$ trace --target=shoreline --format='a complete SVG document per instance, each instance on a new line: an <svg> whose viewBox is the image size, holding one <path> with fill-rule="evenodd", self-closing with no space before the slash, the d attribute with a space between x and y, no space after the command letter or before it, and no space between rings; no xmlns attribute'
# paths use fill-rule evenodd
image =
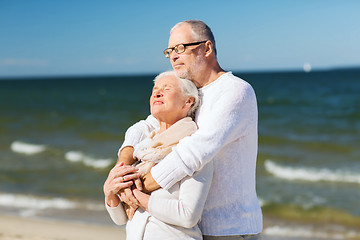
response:
<svg viewBox="0 0 360 240"><path fill-rule="evenodd" d="M292 220L287 220L278 218L268 217L264 217L263 240L324 240L360 240L360 227L351 227L334 223L308 222Z"/></svg>
<svg viewBox="0 0 360 240"><path fill-rule="evenodd" d="M87 240L110 239L125 239L125 228L115 226L99 225L87 223L73 222L41 219L23 218L15 216L0 215L0 240L18 240L22 239L31 240Z"/></svg>
<svg viewBox="0 0 360 240"><path fill-rule="evenodd" d="M126 236L125 227L113 225L103 225L97 224L58 220L53 220L38 218L23 218L18 216L0 215L0 240L85 240L114 239L125 240ZM318 240L325 239L329 240L342 239L349 239L353 240L360 239L360 229L349 229L342 226L332 225L300 224L302 223L291 222L275 219L265 218L264 223L263 240Z"/></svg>

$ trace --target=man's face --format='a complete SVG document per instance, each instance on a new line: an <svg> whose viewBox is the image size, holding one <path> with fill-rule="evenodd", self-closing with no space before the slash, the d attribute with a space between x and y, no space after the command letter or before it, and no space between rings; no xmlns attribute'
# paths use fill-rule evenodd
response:
<svg viewBox="0 0 360 240"><path fill-rule="evenodd" d="M194 46L187 46L184 52L179 54L174 51L173 50L170 56L170 61L173 68L177 75L177 76L191 80L196 84L196 81L199 75L199 71L201 68L203 60L202 56L203 44ZM170 36L169 41L168 47L170 48L175 46L179 44L183 44L197 42L193 37L191 33L191 29L189 25L185 24L178 27L174 30Z"/></svg>

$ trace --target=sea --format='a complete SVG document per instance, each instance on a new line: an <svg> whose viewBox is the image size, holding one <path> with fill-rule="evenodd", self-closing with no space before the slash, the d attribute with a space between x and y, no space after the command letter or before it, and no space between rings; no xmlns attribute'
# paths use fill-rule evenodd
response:
<svg viewBox="0 0 360 240"><path fill-rule="evenodd" d="M116 162L118 149L123 142L126 129L149 115L149 99L155 75L52 77L0 79L0 213L33 218L41 218L101 224L112 224L104 206L103 184L109 171ZM297 71L279 72L233 72L237 76L252 84L257 96L259 116L259 145L257 163L257 191L265 219L275 219L268 221L266 231L287 234L295 233L294 225L285 225L291 222L337 226L360 229L360 69L336 69L306 72ZM308 231L304 227L300 232Z"/></svg>

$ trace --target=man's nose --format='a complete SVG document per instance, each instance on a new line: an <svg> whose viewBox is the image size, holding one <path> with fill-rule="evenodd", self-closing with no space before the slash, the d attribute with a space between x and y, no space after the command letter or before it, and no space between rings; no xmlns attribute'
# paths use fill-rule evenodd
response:
<svg viewBox="0 0 360 240"><path fill-rule="evenodd" d="M175 52L177 51L172 51L170 54L170 58L172 62L173 60L173 62L177 60L179 58L179 54L177 53Z"/></svg>

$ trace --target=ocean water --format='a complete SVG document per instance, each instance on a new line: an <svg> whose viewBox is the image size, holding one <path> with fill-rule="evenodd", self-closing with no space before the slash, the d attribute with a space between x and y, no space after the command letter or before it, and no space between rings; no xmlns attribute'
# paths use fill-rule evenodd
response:
<svg viewBox="0 0 360 240"><path fill-rule="evenodd" d="M110 169L115 164L117 151L123 140L126 129L149 114L149 100L154 76L132 76L22 79L0 80L0 212L30 217L60 218L109 224L110 222L104 208L102 186ZM316 217L309 220L343 224L348 224L349 220L360 221L360 71L355 69L309 72L233 73L250 83L254 88L257 95L259 112L259 149L257 167L257 191L266 216L286 218L293 220L294 216L307 216L316 211Z"/></svg>

